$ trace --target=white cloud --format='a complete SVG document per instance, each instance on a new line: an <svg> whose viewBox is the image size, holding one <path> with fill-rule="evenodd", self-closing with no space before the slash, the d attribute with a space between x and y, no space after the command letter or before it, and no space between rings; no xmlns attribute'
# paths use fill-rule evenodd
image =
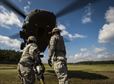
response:
<svg viewBox="0 0 114 84"><path fill-rule="evenodd" d="M24 10L27 14L28 13L30 9L31 3L30 1L27 1L27 5L25 7L24 5Z"/></svg>
<svg viewBox="0 0 114 84"><path fill-rule="evenodd" d="M0 42L1 48L8 49L14 49L12 50L16 49L14 50L19 50L21 42L20 41L16 39L12 39L6 36L0 35Z"/></svg>
<svg viewBox="0 0 114 84"><path fill-rule="evenodd" d="M105 16L106 22L109 22L105 24L104 24L102 28L101 30L100 28L99 35L98 39L99 43L114 43L114 7L110 7L109 10L106 11Z"/></svg>
<svg viewBox="0 0 114 84"><path fill-rule="evenodd" d="M105 18L108 23L114 23L114 7L110 7L109 10L108 9L105 15Z"/></svg>
<svg viewBox="0 0 114 84"><path fill-rule="evenodd" d="M88 23L92 21L91 19L92 18L88 16L84 16L82 20L82 24L83 22L84 24Z"/></svg>
<svg viewBox="0 0 114 84"><path fill-rule="evenodd" d="M106 48L94 48L94 52L97 53L101 53L106 51Z"/></svg>
<svg viewBox="0 0 114 84"><path fill-rule="evenodd" d="M86 38L86 36L85 36L77 33L73 35L71 34L68 35L71 40L73 40L77 38Z"/></svg>
<svg viewBox="0 0 114 84"><path fill-rule="evenodd" d="M80 51L82 52L87 51L87 48L81 48Z"/></svg>
<svg viewBox="0 0 114 84"><path fill-rule="evenodd" d="M27 5L25 7L24 5L24 10L26 13L29 12L30 7L31 6Z"/></svg>
<svg viewBox="0 0 114 84"><path fill-rule="evenodd" d="M110 60L114 60L114 53L112 53L108 52L105 48L101 47L103 48L94 47L93 49L93 47L91 48L86 49L88 48L81 48L80 51L73 56L68 56L68 62L72 62L76 63L74 62L87 61L101 61L105 60L103 61Z"/></svg>
<svg viewBox="0 0 114 84"><path fill-rule="evenodd" d="M29 1L27 1L28 5L31 5L31 2Z"/></svg>
<svg viewBox="0 0 114 84"><path fill-rule="evenodd" d="M82 23L84 24L92 22L91 15L92 15L91 8L91 4L88 4L88 5L85 10L84 15L82 18Z"/></svg>
<svg viewBox="0 0 114 84"><path fill-rule="evenodd" d="M73 35L67 31L65 26L61 24L60 25L59 23L58 28L62 30L61 35L63 36L67 36L71 41L78 38L86 38L86 36L76 33Z"/></svg>
<svg viewBox="0 0 114 84"><path fill-rule="evenodd" d="M11 28L11 26L15 26L14 25L18 27L21 27L22 26L22 22L20 21L18 17L14 12L10 11L9 11L5 8L2 6L0 6L0 26L7 28Z"/></svg>
<svg viewBox="0 0 114 84"><path fill-rule="evenodd" d="M100 43L113 43L114 41L114 23L109 23L111 24L104 24L102 28L103 29L100 29L99 33L99 37L98 38Z"/></svg>

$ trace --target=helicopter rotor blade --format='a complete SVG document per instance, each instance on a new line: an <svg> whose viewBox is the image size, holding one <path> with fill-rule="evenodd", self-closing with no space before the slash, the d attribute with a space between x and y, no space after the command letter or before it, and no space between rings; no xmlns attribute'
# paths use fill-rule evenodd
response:
<svg viewBox="0 0 114 84"><path fill-rule="evenodd" d="M1 3L7 7L11 9L18 14L24 18L27 16L23 13L25 12L23 12L15 5L8 0L0 0Z"/></svg>
<svg viewBox="0 0 114 84"><path fill-rule="evenodd" d="M65 7L56 14L57 19L58 18L62 16L72 12L76 10L78 10L84 7L90 3L95 3L101 0L75 0L75 1L71 3L67 6Z"/></svg>

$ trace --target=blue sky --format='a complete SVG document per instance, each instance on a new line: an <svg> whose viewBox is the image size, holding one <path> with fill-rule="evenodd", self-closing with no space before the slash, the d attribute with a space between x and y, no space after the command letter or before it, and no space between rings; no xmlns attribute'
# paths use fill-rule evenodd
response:
<svg viewBox="0 0 114 84"><path fill-rule="evenodd" d="M66 45L68 62L73 62L91 60L114 60L114 16L114 1L112 0L102 0L99 2L94 4L90 3L88 5L81 9L68 14L57 19L57 23L59 28L63 30L62 35L69 40L69 42L65 42ZM12 49L19 50L19 48L20 40L16 39L8 38L12 35L13 35L21 30L21 27L23 20L18 14L16 14L11 10L6 8L2 5L0 5L0 17L2 17L0 21L0 48L3 49ZM14 4L26 13L29 13L31 10L36 9L44 9L55 13L55 14L66 6L70 3L74 1L75 0L11 0ZM47 52L46 54L46 60L47 58Z"/></svg>

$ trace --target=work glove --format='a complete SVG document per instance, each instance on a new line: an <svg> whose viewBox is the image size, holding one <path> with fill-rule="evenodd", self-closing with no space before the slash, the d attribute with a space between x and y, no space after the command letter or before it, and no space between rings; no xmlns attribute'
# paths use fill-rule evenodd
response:
<svg viewBox="0 0 114 84"><path fill-rule="evenodd" d="M45 68L44 64L41 64L43 74L45 72Z"/></svg>
<svg viewBox="0 0 114 84"><path fill-rule="evenodd" d="M48 60L48 64L51 68L52 66L52 62L50 57Z"/></svg>

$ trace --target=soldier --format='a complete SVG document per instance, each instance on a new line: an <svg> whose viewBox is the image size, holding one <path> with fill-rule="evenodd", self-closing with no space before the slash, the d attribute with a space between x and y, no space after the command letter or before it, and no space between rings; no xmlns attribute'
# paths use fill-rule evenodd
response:
<svg viewBox="0 0 114 84"><path fill-rule="evenodd" d="M38 47L36 43L37 41L35 37L34 36L30 36L29 38L28 36L27 44L24 49L22 55L18 64L18 68L20 79L22 80L22 84L34 84L35 82L35 68L37 64L42 64L41 61L40 57L39 56L38 57L39 53Z"/></svg>
<svg viewBox="0 0 114 84"><path fill-rule="evenodd" d="M49 54L48 64L51 66L52 66L52 62L53 62L54 70L56 74L59 81L59 84L68 84L67 68L66 57L66 51L64 42L63 38L60 34L61 30L57 28L54 28L52 31L52 36L50 40L48 48Z"/></svg>

